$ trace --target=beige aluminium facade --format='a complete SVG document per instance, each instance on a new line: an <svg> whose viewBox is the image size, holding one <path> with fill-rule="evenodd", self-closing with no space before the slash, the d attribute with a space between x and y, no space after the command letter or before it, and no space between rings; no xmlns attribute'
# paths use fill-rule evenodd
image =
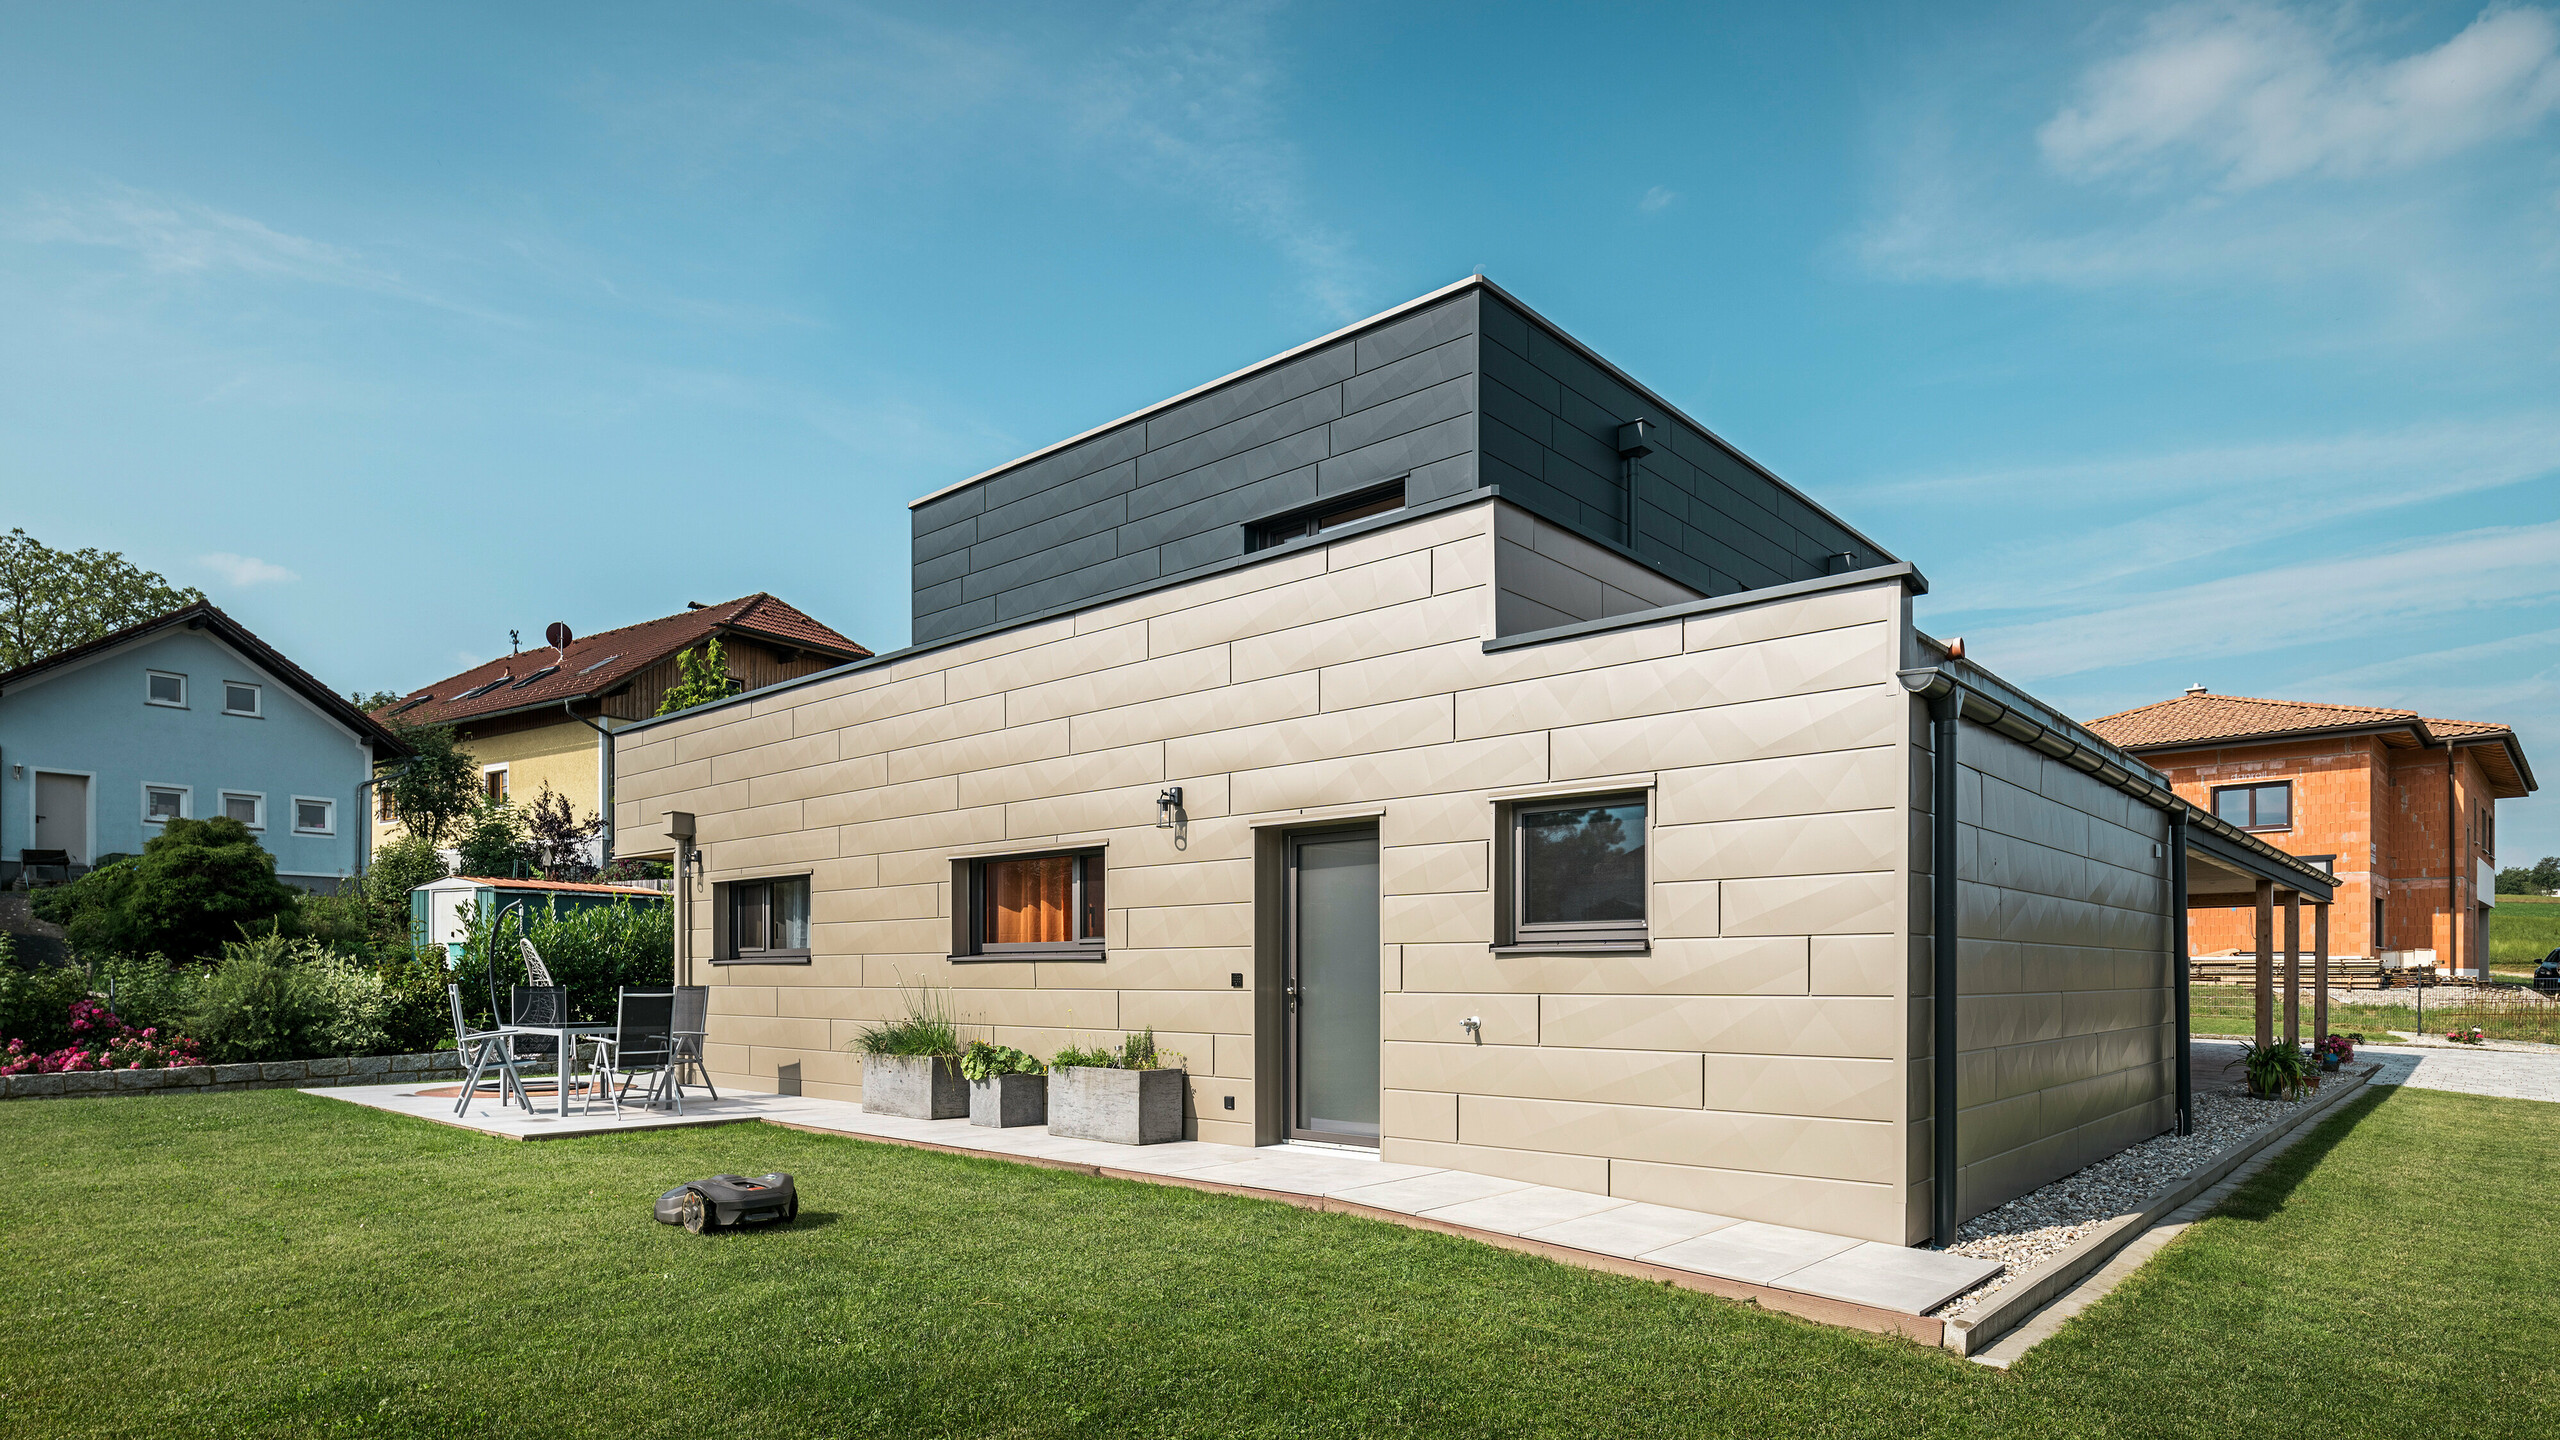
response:
<svg viewBox="0 0 2560 1440"><path fill-rule="evenodd" d="M1274 543L1248 525L1214 564L904 650L616 734L616 822L630 853L674 811L692 816L700 859L684 889L683 964L712 990L711 1067L721 1085L859 1100L858 1032L930 986L985 1037L1042 1054L1151 1027L1189 1070L1188 1135L1243 1146L1321 1139L1375 1145L1386 1157L1904 1244L1945 1223L1934 1202L1932 736L1926 675L2023 701L1913 628L1914 569L1873 552L1762 585L1648 555L1535 490L1543 515L1482 483L1422 494L1423 462L1383 510L1349 479L1369 514ZM1971 1215L2175 1122L2170 812L2134 762L2096 763L2094 750L1969 699L1956 784L1960 918L1956 1210ZM1342 334L1336 414L1360 375L1409 361L1400 331L1475 353L1441 365L1481 396L1516 303L1477 281ZM1096 932L1038 950L1000 945L992 876L1027 857L1070 857ZM1325 844L1368 860L1358 902L1326 921L1375 953L1351 972L1312 965ZM1181 411L1263 381L1251 372L1085 439L1156 426L1139 459L1204 434ZM1579 899L1554 900L1547 871L1605 848ZM1538 919L1548 904L1585 905L1562 927ZM803 930L768 920L805 903Z"/></svg>

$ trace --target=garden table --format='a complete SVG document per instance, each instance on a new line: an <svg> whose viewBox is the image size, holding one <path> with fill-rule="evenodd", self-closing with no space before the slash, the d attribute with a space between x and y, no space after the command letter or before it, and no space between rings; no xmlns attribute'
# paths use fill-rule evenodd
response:
<svg viewBox="0 0 2560 1440"><path fill-rule="evenodd" d="M509 1024L497 1027L499 1033L505 1035L538 1035L556 1038L559 1045L558 1056L557 1113L564 1121L568 1115L568 1103L576 1062L578 1038L614 1030L614 1024L607 1022L563 1022L555 1024Z"/></svg>

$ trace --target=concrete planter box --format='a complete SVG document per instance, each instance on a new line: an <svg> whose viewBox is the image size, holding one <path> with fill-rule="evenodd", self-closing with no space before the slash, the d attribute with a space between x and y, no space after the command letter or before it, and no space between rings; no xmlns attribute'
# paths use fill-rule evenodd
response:
<svg viewBox="0 0 2560 1440"><path fill-rule="evenodd" d="M974 1126L1008 1128L1046 1124L1048 1116L1048 1077L1044 1074L1004 1074L969 1083L969 1122Z"/></svg>
<svg viewBox="0 0 2560 1440"><path fill-rule="evenodd" d="M947 1057L865 1055L862 1109L867 1113L933 1120L960 1118L970 1114L969 1086L959 1070L957 1058Z"/></svg>
<svg viewBox="0 0 2560 1440"><path fill-rule="evenodd" d="M1184 1069L1126 1070L1069 1066L1052 1072L1049 1077L1049 1131L1054 1135L1132 1145L1164 1143L1179 1140L1183 1132Z"/></svg>

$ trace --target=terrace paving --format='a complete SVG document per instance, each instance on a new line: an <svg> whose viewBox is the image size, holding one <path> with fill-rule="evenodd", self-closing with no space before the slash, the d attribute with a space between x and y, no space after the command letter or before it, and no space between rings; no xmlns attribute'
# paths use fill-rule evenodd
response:
<svg viewBox="0 0 2560 1440"><path fill-rule="evenodd" d="M683 1116L638 1108L571 1115L533 1114L480 1095L457 1117L454 1086L410 1084L311 1089L307 1093L508 1138L537 1139L764 1121L857 1138L929 1146L991 1158L1091 1166L1119 1177L1242 1190L1419 1221L1501 1243L1505 1238L1917 1317L2000 1271L1996 1262L1538 1185L1452 1169L1393 1163L1346 1150L1289 1145L1251 1149L1193 1141L1133 1147L1053 1136L1043 1127L1000 1129L868 1114L858 1104L794 1096L728 1093L718 1100L688 1096Z"/></svg>

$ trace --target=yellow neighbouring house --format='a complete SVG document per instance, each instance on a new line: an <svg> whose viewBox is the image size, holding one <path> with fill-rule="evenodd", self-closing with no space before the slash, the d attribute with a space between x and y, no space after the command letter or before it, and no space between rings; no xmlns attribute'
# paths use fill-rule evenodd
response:
<svg viewBox="0 0 2560 1440"><path fill-rule="evenodd" d="M529 806L545 787L567 798L578 817L605 816L608 827L599 840L599 864L614 855L610 822L612 771L609 731L653 715L679 676L680 653L717 638L733 684L746 692L870 657L873 652L776 597L761 592L721 604L690 606L682 613L510 654L425 686L374 712L376 719L407 725L452 725L481 767L485 792ZM374 853L400 833L379 797L374 804Z"/></svg>

